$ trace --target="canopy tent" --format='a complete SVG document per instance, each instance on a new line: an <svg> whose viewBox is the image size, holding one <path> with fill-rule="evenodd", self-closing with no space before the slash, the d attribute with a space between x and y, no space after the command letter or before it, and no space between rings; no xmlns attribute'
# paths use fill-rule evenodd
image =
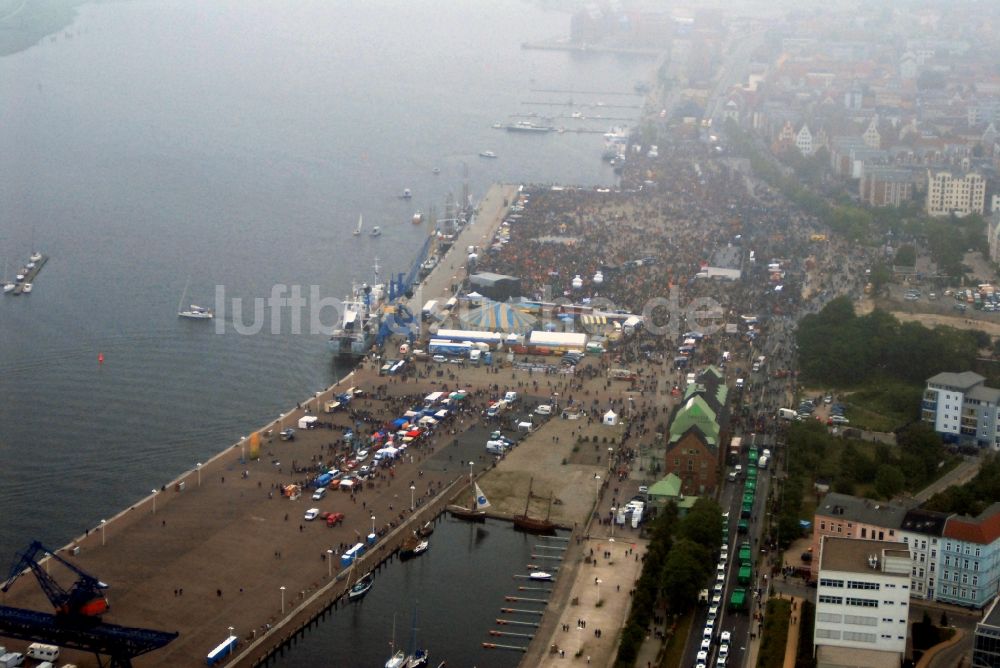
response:
<svg viewBox="0 0 1000 668"><path fill-rule="evenodd" d="M611 426L617 425L618 421L618 415L612 410L608 410L603 416L602 422L604 425Z"/></svg>
<svg viewBox="0 0 1000 668"><path fill-rule="evenodd" d="M460 319L464 327L471 329L520 333L525 333L530 331L535 321L534 317L508 304L494 301L485 301L481 306L461 315Z"/></svg>
<svg viewBox="0 0 1000 668"><path fill-rule="evenodd" d="M423 416L418 422L419 424L424 425L434 425L438 422L436 419L430 416Z"/></svg>
<svg viewBox="0 0 1000 668"><path fill-rule="evenodd" d="M408 419L400 418L395 420L394 420L392 424L395 429L399 429L408 423Z"/></svg>

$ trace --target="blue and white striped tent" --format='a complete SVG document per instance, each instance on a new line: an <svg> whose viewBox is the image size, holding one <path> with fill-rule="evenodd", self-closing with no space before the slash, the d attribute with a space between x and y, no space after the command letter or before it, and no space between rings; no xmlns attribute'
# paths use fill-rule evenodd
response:
<svg viewBox="0 0 1000 668"><path fill-rule="evenodd" d="M505 303L492 301L485 301L481 306L461 315L460 319L464 327L483 331L508 332L523 334L531 331L536 319L531 315Z"/></svg>

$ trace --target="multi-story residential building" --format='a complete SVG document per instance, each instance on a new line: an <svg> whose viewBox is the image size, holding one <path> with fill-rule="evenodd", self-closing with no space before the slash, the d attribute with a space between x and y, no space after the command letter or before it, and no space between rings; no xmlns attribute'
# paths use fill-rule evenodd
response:
<svg viewBox="0 0 1000 668"><path fill-rule="evenodd" d="M907 507L897 503L877 501L838 493L828 493L817 508L813 524L812 552L816 554L823 539L828 536L896 542L901 542L909 547L912 561L910 568L910 592L912 596L924 599L934 599L939 568L940 541L948 514ZM818 577L819 563L814 559L811 564L811 578Z"/></svg>
<svg viewBox="0 0 1000 668"><path fill-rule="evenodd" d="M907 507L889 502L879 502L864 498L832 492L826 495L816 510L813 525L812 550L813 554L818 554L823 537L838 537L896 542L901 540L900 528L908 510ZM819 571L819 562L814 558L811 564L811 577L815 578Z"/></svg>
<svg viewBox="0 0 1000 668"><path fill-rule="evenodd" d="M953 516L946 521L941 542L943 543L940 555L940 577L937 583L935 598L940 601L975 608L983 608L996 596L1000 579L1000 503L994 503L977 517Z"/></svg>
<svg viewBox="0 0 1000 668"><path fill-rule="evenodd" d="M920 509L911 509L904 515L899 533L900 540L909 547L911 556L911 596L924 599L934 599L938 570L938 559L940 552L940 540L943 534L944 526L950 514Z"/></svg>
<svg viewBox="0 0 1000 668"><path fill-rule="evenodd" d="M943 372L928 379L922 402L921 419L930 424L947 442L962 442L1000 450L1000 429L998 425L1000 398L1000 390L985 386L985 378L973 372L963 372L959 373Z"/></svg>
<svg viewBox="0 0 1000 668"><path fill-rule="evenodd" d="M863 175L859 182L861 200L872 206L881 207L886 206L897 207L913 198L914 184L913 174L908 170L902 169L864 166Z"/></svg>
<svg viewBox="0 0 1000 668"><path fill-rule="evenodd" d="M951 215L964 216L972 213L983 214L985 207L986 180L981 173L971 171L960 174L945 170L928 170L928 184L926 204L926 212L932 216L944 216Z"/></svg>
<svg viewBox="0 0 1000 668"><path fill-rule="evenodd" d="M910 585L910 556L908 547L897 542L824 536L820 546L814 637L814 654L818 665L900 666L905 653L908 628Z"/></svg>
<svg viewBox="0 0 1000 668"><path fill-rule="evenodd" d="M1000 596L993 602L981 621L977 623L975 632L971 668L1000 668L1000 610L998 604Z"/></svg>

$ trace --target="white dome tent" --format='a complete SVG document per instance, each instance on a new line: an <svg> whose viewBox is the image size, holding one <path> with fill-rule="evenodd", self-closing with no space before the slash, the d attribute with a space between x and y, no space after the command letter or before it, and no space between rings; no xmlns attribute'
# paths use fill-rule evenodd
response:
<svg viewBox="0 0 1000 668"><path fill-rule="evenodd" d="M602 420L602 424L609 426L614 426L618 424L618 415L612 410L608 410L603 416Z"/></svg>

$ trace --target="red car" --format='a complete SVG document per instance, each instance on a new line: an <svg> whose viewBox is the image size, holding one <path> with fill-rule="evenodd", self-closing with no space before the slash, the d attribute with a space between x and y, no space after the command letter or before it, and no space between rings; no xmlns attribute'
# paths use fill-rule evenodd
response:
<svg viewBox="0 0 1000 668"><path fill-rule="evenodd" d="M345 518L345 514L338 512L326 512L322 514L323 519L325 519L328 527L333 527L343 522Z"/></svg>

